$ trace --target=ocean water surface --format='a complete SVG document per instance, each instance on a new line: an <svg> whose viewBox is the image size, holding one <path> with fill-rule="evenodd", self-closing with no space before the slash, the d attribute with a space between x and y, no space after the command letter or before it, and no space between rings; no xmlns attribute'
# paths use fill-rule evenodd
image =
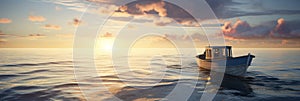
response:
<svg viewBox="0 0 300 101"><path fill-rule="evenodd" d="M110 52L104 51L99 51L95 50L95 56L91 59L82 58L75 61L73 59L72 49L29 49L0 49L0 101L17 101L21 100L25 101L42 100L76 100L80 101L91 100L99 100L108 101L117 99L128 101L160 100L165 98L174 88L183 77L187 83L197 82L193 92L187 100L194 101L200 100L206 86L215 84L210 81L210 72L199 70L195 60L195 54L180 54L174 49L135 49L129 52L128 56L117 56L117 59L112 58ZM248 70L247 75L243 78L234 77L225 75L221 86L214 100L219 101L239 101L243 100L248 101L256 100L279 101L300 101L300 49L273 49L267 48L259 49L241 48L239 49L233 49L234 56L246 55L250 53L256 56ZM74 69L74 62L82 64L75 67L80 69ZM202 53L203 49L198 49L197 52ZM190 48L186 51L192 51ZM124 65L119 64L128 64L128 66ZM199 74L196 76L191 74ZM93 63L96 65L89 65Z"/></svg>

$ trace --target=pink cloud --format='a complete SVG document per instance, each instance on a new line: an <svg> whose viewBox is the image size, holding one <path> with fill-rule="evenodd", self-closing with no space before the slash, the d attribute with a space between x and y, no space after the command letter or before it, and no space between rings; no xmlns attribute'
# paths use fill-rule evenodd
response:
<svg viewBox="0 0 300 101"><path fill-rule="evenodd" d="M284 18L280 18L275 22L276 21L269 23L262 23L261 25L251 26L245 21L242 21L238 19L236 22L225 22L223 26L222 27L222 31L224 35L224 38L228 40L242 40L261 39L278 39L283 40L282 43L288 43L288 41L300 38L300 35L299 24L297 21L293 21L287 22Z"/></svg>
<svg viewBox="0 0 300 101"><path fill-rule="evenodd" d="M46 25L42 27L45 29L58 30L62 29L61 28L60 26L56 25L46 24Z"/></svg>
<svg viewBox="0 0 300 101"><path fill-rule="evenodd" d="M163 7L165 6L165 2L161 0L162 1L156 2L154 2L146 4L136 4L136 7L142 12L148 12L153 10L159 13L158 14L158 15L163 17L167 16L167 10Z"/></svg>
<svg viewBox="0 0 300 101"><path fill-rule="evenodd" d="M47 21L45 20L47 19L42 16L35 16L31 15L28 17L28 21L29 20L33 22L42 22Z"/></svg>
<svg viewBox="0 0 300 101"><path fill-rule="evenodd" d="M230 34L239 33L247 31L251 29L250 25L245 21L243 21L239 19L233 24L233 26L231 22L225 22L223 26L222 27L222 32L225 34Z"/></svg>
<svg viewBox="0 0 300 101"><path fill-rule="evenodd" d="M0 18L0 23L5 24L13 22L11 21L13 20L11 20L7 18Z"/></svg>

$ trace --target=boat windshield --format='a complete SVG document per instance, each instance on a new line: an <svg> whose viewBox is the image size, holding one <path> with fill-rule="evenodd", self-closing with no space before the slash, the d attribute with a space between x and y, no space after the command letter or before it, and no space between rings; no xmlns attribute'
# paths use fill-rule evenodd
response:
<svg viewBox="0 0 300 101"><path fill-rule="evenodd" d="M217 48L213 49L213 54L214 52L213 57L216 58L221 58L226 57L226 53L225 48Z"/></svg>
<svg viewBox="0 0 300 101"><path fill-rule="evenodd" d="M228 49L224 48L208 48L210 49L206 49L206 57L207 59L218 58L223 58L230 57L230 54Z"/></svg>

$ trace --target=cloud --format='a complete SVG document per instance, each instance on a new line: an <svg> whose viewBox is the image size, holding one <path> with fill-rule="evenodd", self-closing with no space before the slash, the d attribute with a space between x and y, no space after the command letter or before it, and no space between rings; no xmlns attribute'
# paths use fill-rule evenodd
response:
<svg viewBox="0 0 300 101"><path fill-rule="evenodd" d="M199 27L200 25L201 24L197 23L197 21L193 19L181 19L177 21L179 22L178 23L184 26L189 27Z"/></svg>
<svg viewBox="0 0 300 101"><path fill-rule="evenodd" d="M300 30L299 32L300 26L300 22L288 22L284 20L286 19L281 18L277 20L277 24L271 33L271 36L275 38L285 38L289 39L300 38Z"/></svg>
<svg viewBox="0 0 300 101"><path fill-rule="evenodd" d="M99 7L95 10L92 10L92 12L95 12L99 14L110 14L117 10L118 8L118 6L114 5L103 5Z"/></svg>
<svg viewBox="0 0 300 101"><path fill-rule="evenodd" d="M282 15L288 15L299 14L300 12L300 10L292 9L286 9L288 8L282 5L276 5L276 7L273 3L274 8L275 7L280 9L275 9L272 7L264 7L267 6L263 3L268 3L271 1L265 0L255 0L247 1L229 0L206 0L207 2L218 18L229 18L245 16L250 16L269 15L275 15L273 14ZM299 3L299 1L297 2L292 1L294 2L287 2L290 3Z"/></svg>
<svg viewBox="0 0 300 101"><path fill-rule="evenodd" d="M5 35L1 30L0 32L0 36Z"/></svg>
<svg viewBox="0 0 300 101"><path fill-rule="evenodd" d="M85 12L85 10L89 5L89 4L81 0L42 0L45 2L49 2L59 5L64 7L62 8L64 8L80 12ZM56 6L55 10L56 8L56 10L60 10L60 7Z"/></svg>
<svg viewBox="0 0 300 101"><path fill-rule="evenodd" d="M27 36L39 36L37 37L41 36L45 36L46 35L38 34L30 34Z"/></svg>
<svg viewBox="0 0 300 101"><path fill-rule="evenodd" d="M83 23L82 22L82 21L76 18L74 18L72 24L74 26L78 26Z"/></svg>
<svg viewBox="0 0 300 101"><path fill-rule="evenodd" d="M282 18L281 18L277 20L277 24L274 30L276 32L279 34L291 33L290 32L290 30L287 25L285 20Z"/></svg>
<svg viewBox="0 0 300 101"><path fill-rule="evenodd" d="M283 18L279 18L277 21L265 23L260 25L255 26L251 26L245 21L239 20L239 19L234 23L232 25L232 22L225 22L223 26L222 27L222 33L223 33L225 38L229 40L237 40L256 39L264 39L268 38L275 39L295 39L300 38L299 27L300 23L295 21L293 22L286 22Z"/></svg>
<svg viewBox="0 0 300 101"><path fill-rule="evenodd" d="M31 40L34 40L46 37L45 35L41 34L29 34L28 36L24 36L24 38Z"/></svg>
<svg viewBox="0 0 300 101"><path fill-rule="evenodd" d="M114 11L119 7L112 3L119 2L121 2L118 0L50 0L47 2L53 2L51 3L57 4L63 6L64 6L64 8L80 12L82 12L94 14L109 14L114 12ZM86 8L88 7L89 9Z"/></svg>
<svg viewBox="0 0 300 101"><path fill-rule="evenodd" d="M1 30L0 32L0 38L3 38L13 36L18 36L13 34L9 34L3 33Z"/></svg>
<svg viewBox="0 0 300 101"><path fill-rule="evenodd" d="M68 7L83 7L87 5L80 0L49 0L45 2L50 2L61 5Z"/></svg>
<svg viewBox="0 0 300 101"><path fill-rule="evenodd" d="M162 17L166 17L168 14L166 7L168 3L165 2L161 0L136 0L138 1L134 1L119 7L119 9L115 12L127 12L128 14L137 15L142 15L153 14L157 14Z"/></svg>
<svg viewBox="0 0 300 101"><path fill-rule="evenodd" d="M56 37L63 38L73 38L74 36L74 34L70 33L68 34L57 34Z"/></svg>
<svg viewBox="0 0 300 101"><path fill-rule="evenodd" d="M0 18L0 24L5 24L13 22L11 21L13 20L11 20L7 18Z"/></svg>
<svg viewBox="0 0 300 101"><path fill-rule="evenodd" d="M11 37L20 37L18 36L13 34L9 34L3 33L0 29L0 43L5 43L9 40L6 38Z"/></svg>
<svg viewBox="0 0 300 101"><path fill-rule="evenodd" d="M8 40L0 38L0 43L4 43L8 41Z"/></svg>
<svg viewBox="0 0 300 101"><path fill-rule="evenodd" d="M225 22L223 26L221 27L224 34L228 34L239 33L247 31L251 29L250 25L245 21L243 21L239 19L232 25L231 22Z"/></svg>
<svg viewBox="0 0 300 101"><path fill-rule="evenodd" d="M125 19L131 18L134 16L126 12L114 12L112 16L111 17L115 19L121 18L122 20L122 18Z"/></svg>
<svg viewBox="0 0 300 101"><path fill-rule="evenodd" d="M13 38L14 40L17 39L21 39L36 40L42 38L48 37L46 35L40 34L29 34L25 35L15 34L6 34L1 31L0 32L0 43L5 43L9 41L9 40Z"/></svg>
<svg viewBox="0 0 300 101"><path fill-rule="evenodd" d="M290 41L286 40L282 40L281 43L283 45L285 45Z"/></svg>
<svg viewBox="0 0 300 101"><path fill-rule="evenodd" d="M138 0L119 7L119 9L115 11L115 13L119 13L134 16L132 17L145 21L143 22L147 22L152 21L155 25L160 26L165 26L176 22L184 26L190 26L194 27L195 26L199 26L199 25L195 19L195 18L186 11L178 6L168 2L161 0ZM139 22L142 23L142 21Z"/></svg>
<svg viewBox="0 0 300 101"><path fill-rule="evenodd" d="M7 41L4 37L7 35L1 32L3 31L0 31L0 43L5 43Z"/></svg>
<svg viewBox="0 0 300 101"><path fill-rule="evenodd" d="M44 29L53 30L60 30L62 28L60 26L56 25L47 24L43 26Z"/></svg>
<svg viewBox="0 0 300 101"><path fill-rule="evenodd" d="M108 38L114 37L113 36L113 34L108 32L104 33L106 34L101 35L101 37Z"/></svg>
<svg viewBox="0 0 300 101"><path fill-rule="evenodd" d="M167 26L165 25L169 24L173 22L173 19L166 17L160 17L158 18L157 18L153 21L155 25L160 26Z"/></svg>
<svg viewBox="0 0 300 101"><path fill-rule="evenodd" d="M36 40L41 38L45 38L46 36L47 35L39 34L30 34L26 35L8 35L7 37L13 38L12 37L19 39L23 39L32 40Z"/></svg>
<svg viewBox="0 0 300 101"><path fill-rule="evenodd" d="M42 16L37 16L31 15L28 17L28 21L29 20L33 22L42 22L47 21L45 20L47 19Z"/></svg>
<svg viewBox="0 0 300 101"><path fill-rule="evenodd" d="M167 10L163 7L165 6L165 2L164 2L161 0L157 1L159 2L152 2L145 4L136 4L136 6L140 11L144 13L152 11L154 11L158 13L158 15L163 17L167 16Z"/></svg>
<svg viewBox="0 0 300 101"><path fill-rule="evenodd" d="M66 0L58 1L54 0L53 3L65 6L68 10L69 9L81 12L87 12L89 13L103 15L113 14L110 18L114 20L120 20L122 21L134 18L141 18L142 14L145 17L149 17L149 15L157 15L158 17L152 17L151 21L156 25L160 26L164 26L175 22L175 21L185 26L199 26L196 21L188 12L181 8L180 7L168 2L161 0L136 0L124 5L124 3L129 0L122 1L116 0L85 0L88 2L80 2L77 0ZM171 20L163 20L159 18L160 17L167 17L171 19L176 19L172 22L169 21ZM88 10L86 11L86 8L90 2L94 6L90 6ZM139 20L139 23L143 23L143 21ZM144 20L144 22L149 22L148 20Z"/></svg>
<svg viewBox="0 0 300 101"><path fill-rule="evenodd" d="M60 11L62 8L58 6L57 7L56 5L55 10Z"/></svg>
<svg viewBox="0 0 300 101"><path fill-rule="evenodd" d="M176 21L185 25L186 26L199 26L195 21L191 15L183 9L178 6L162 0L136 0L124 5L124 3L130 0L83 0L85 1L77 0L49 0L56 4L62 5L69 9L81 12L85 12L86 8L90 3L94 5L89 7L88 13L101 14L110 14L116 10L119 14L117 15L126 15L125 17L130 16L127 14L134 15L153 14L157 14L161 16L172 18ZM218 18L230 18L244 16L268 15L280 14L287 15L296 14L300 14L300 10L292 9L285 9L286 6L276 5L280 7L276 8L270 7L265 7L264 3L269 1L262 1L258 0L250 1L226 0L205 0L214 12ZM205 13L202 18L198 18L204 20L211 17L205 17ZM192 3L198 0L192 0L190 2ZM118 11L114 8L119 8ZM197 5L191 5L197 7Z"/></svg>
<svg viewBox="0 0 300 101"><path fill-rule="evenodd" d="M119 0L85 0L87 1L97 3L114 3L118 1Z"/></svg>

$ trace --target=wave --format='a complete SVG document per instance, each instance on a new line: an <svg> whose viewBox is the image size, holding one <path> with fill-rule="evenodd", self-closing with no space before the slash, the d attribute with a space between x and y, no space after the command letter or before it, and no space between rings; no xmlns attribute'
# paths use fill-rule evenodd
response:
<svg viewBox="0 0 300 101"><path fill-rule="evenodd" d="M64 84L59 84L52 87L53 88L55 89L59 88L63 88L74 87L78 87L79 84L77 83L66 83ZM84 85L82 84L81 84L79 85Z"/></svg>
<svg viewBox="0 0 300 101"><path fill-rule="evenodd" d="M1 93L0 94L1 98L0 99L2 101L17 101L21 99L24 101L42 101L61 100L65 101L72 100L80 101L84 101L84 99L80 96L82 95L73 95L72 93L66 92L63 90L55 90L51 88L47 87L35 86L17 86L5 90ZM24 92L21 91L26 91ZM68 87L68 84L67 85ZM17 92L19 93L16 93ZM21 92L23 93L20 93Z"/></svg>
<svg viewBox="0 0 300 101"><path fill-rule="evenodd" d="M55 62L50 62L36 63L28 63L14 64L0 65L0 67L16 67L31 66L39 66L46 65L59 64L72 63L72 61L59 61Z"/></svg>
<svg viewBox="0 0 300 101"><path fill-rule="evenodd" d="M11 74L1 74L0 76L0 80L3 80L17 77L21 76L23 75Z"/></svg>
<svg viewBox="0 0 300 101"><path fill-rule="evenodd" d="M33 71L18 73L21 74L30 74L42 72L46 72L50 70L45 69L43 70L33 70Z"/></svg>

